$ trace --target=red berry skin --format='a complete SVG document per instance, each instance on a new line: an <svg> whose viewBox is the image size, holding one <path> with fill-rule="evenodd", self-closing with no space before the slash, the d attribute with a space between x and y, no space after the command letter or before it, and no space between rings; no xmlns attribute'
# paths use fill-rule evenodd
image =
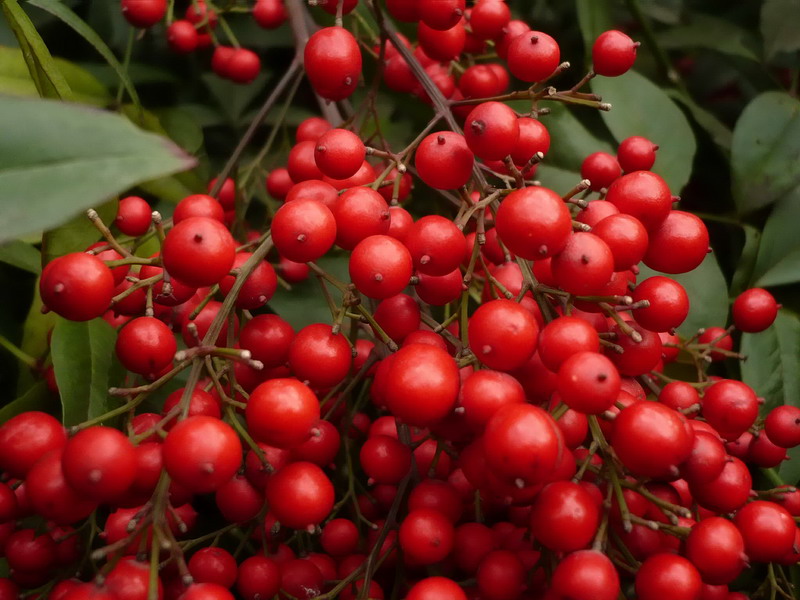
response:
<svg viewBox="0 0 800 600"><path fill-rule="evenodd" d="M47 264L43 270L39 285L42 300L47 307L66 319L74 321L87 321L101 316L109 307L114 291L114 278L110 269L98 257L84 253L72 253L57 258Z"/></svg>
<svg viewBox="0 0 800 600"><path fill-rule="evenodd" d="M672 195L666 182L657 174L647 171L639 171L622 176L609 187L606 200L612 203L623 213L629 214L638 219L649 232L659 227L670 213L672 206Z"/></svg>
<svg viewBox="0 0 800 600"><path fill-rule="evenodd" d="M643 341L637 342L628 335L620 330L618 325L611 330L616 334L616 343L624 348L622 354L612 351L607 354L622 375L631 376L642 375L655 368L661 358L662 350L662 343L658 334L645 329L632 322L628 323L641 337Z"/></svg>
<svg viewBox="0 0 800 600"><path fill-rule="evenodd" d="M761 288L751 288L741 293L734 302L732 308L733 319L737 328L744 332L755 333L765 330L775 321L779 307L774 298L768 291Z"/></svg>
<svg viewBox="0 0 800 600"><path fill-rule="evenodd" d="M582 163L581 168L581 177L590 181L590 188L594 191L600 191L604 189L608 189L622 174L621 168L616 158L605 152L596 152L587 156Z"/></svg>
<svg viewBox="0 0 800 600"><path fill-rule="evenodd" d="M539 152L546 155L550 146L550 136L546 127L537 119L526 117L518 118L519 138L517 145L512 150L511 156L514 164L520 167L524 167L534 155ZM494 0L489 0L489 2L494 2ZM504 91L500 89L500 94Z"/></svg>
<svg viewBox="0 0 800 600"><path fill-rule="evenodd" d="M530 524L533 537L547 548L561 552L570 552L585 548L594 537L600 520L600 511L596 502L581 484L568 481L559 481L547 485L538 495L532 507Z"/></svg>
<svg viewBox="0 0 800 600"><path fill-rule="evenodd" d="M253 359L262 362L266 368L272 368L282 365L287 361L290 344L295 334L294 330L287 322L276 315L258 315L246 323L241 332L239 341L242 348L250 351Z"/></svg>
<svg viewBox="0 0 800 600"><path fill-rule="evenodd" d="M727 584L734 580L745 567L745 546L743 537L738 528L731 521L718 517L709 517L695 524L686 540L686 556L698 570L705 582L715 585Z"/></svg>
<svg viewBox="0 0 800 600"><path fill-rule="evenodd" d="M336 238L336 222L334 216L328 208L319 202L309 199L298 199L283 205L276 213L272 225L272 235L277 251L284 257L295 262L307 262L317 260L331 249Z"/></svg>
<svg viewBox="0 0 800 600"><path fill-rule="evenodd" d="M180 596L181 600L234 600L233 594L226 588L220 585L213 583L194 583L187 587L185 592Z"/></svg>
<svg viewBox="0 0 800 600"><path fill-rule="evenodd" d="M347 190L337 197L331 209L337 222L337 245L347 250L351 250L364 239L372 235L385 235L389 233L391 213L385 200L379 193L367 187L360 186Z"/></svg>
<svg viewBox="0 0 800 600"><path fill-rule="evenodd" d="M695 600L699 598L702 587L702 582L699 572L686 558L672 554L662 553L651 556L643 562L636 575L635 586L638 600L661 600L667 597L676 600Z"/></svg>
<svg viewBox="0 0 800 600"><path fill-rule="evenodd" d="M317 165L324 175L336 179L346 179L356 174L364 161L366 154L365 146L359 137L353 132L343 129L331 129L322 135L316 142L314 153L315 160Z"/></svg>
<svg viewBox="0 0 800 600"><path fill-rule="evenodd" d="M220 45L215 48L212 56L211 65L213 72L221 78L228 78L228 64L235 51L236 48Z"/></svg>
<svg viewBox="0 0 800 600"><path fill-rule="evenodd" d="M352 363L352 355L350 347L344 335L340 333L333 334L331 325L320 323L307 326L298 332L291 344L288 357L290 369L301 380L308 381L310 386L316 388L329 388L334 386L344 379L350 370Z"/></svg>
<svg viewBox="0 0 800 600"><path fill-rule="evenodd" d="M488 422L483 439L483 449L488 466L492 469L505 481L514 481L520 479L525 484L531 485L546 481L558 463L563 443L560 430L549 414L540 408L529 404L510 404L497 411Z"/></svg>
<svg viewBox="0 0 800 600"><path fill-rule="evenodd" d="M130 487L134 480L137 470L137 461L134 447L123 433L113 428L96 426L82 430L70 439L65 446L62 458L62 465L65 479L72 488L85 497L98 502L111 501L120 498Z"/></svg>
<svg viewBox="0 0 800 600"><path fill-rule="evenodd" d="M467 597L461 586L454 581L445 577L436 576L420 580L411 588L406 596L406 600L467 600Z"/></svg>
<svg viewBox="0 0 800 600"><path fill-rule="evenodd" d="M63 448L67 440L66 432L60 422L47 413L36 411L27 411L9 419L0 426L0 469L17 478L24 478L28 472L38 460L49 452Z"/></svg>
<svg viewBox="0 0 800 600"><path fill-rule="evenodd" d="M120 200L117 214L114 223L123 234L137 237L146 233L149 229L152 219L152 210L149 204L142 198L135 196L130 196Z"/></svg>
<svg viewBox="0 0 800 600"><path fill-rule="evenodd" d="M438 189L456 189L466 185L472 174L474 159L473 153L469 148L464 136L454 132L443 131L428 135L420 144L416 151L415 158L415 164L421 179L429 186Z"/></svg>
<svg viewBox="0 0 800 600"><path fill-rule="evenodd" d="M519 122L515 112L508 106L500 102L486 102L476 106L470 113L466 120L464 128L464 136L471 151L477 156L485 160L500 160L509 155L515 148L519 139Z"/></svg>
<svg viewBox="0 0 800 600"><path fill-rule="evenodd" d="M321 117L309 117L298 126L295 137L296 143L300 143L306 141L316 142L324 133L332 129L332 125L325 119Z"/></svg>
<svg viewBox="0 0 800 600"><path fill-rule="evenodd" d="M167 29L167 40L171 50L180 54L189 54L193 52L198 48L199 40L199 35L194 25L187 20L175 20Z"/></svg>
<svg viewBox="0 0 800 600"><path fill-rule="evenodd" d="M296 529L301 529L320 524L331 512L334 502L334 488L327 476L319 466L306 462L295 462L286 466L271 477L267 484L266 497L271 511L277 520L284 526Z"/></svg>
<svg viewBox="0 0 800 600"><path fill-rule="evenodd" d="M611 30L603 33L595 40L592 49L593 69L596 74L608 77L617 77L628 71L634 63L636 58L637 45L628 35L616 30Z"/></svg>
<svg viewBox="0 0 800 600"><path fill-rule="evenodd" d="M650 402L636 402L621 411L615 420L611 440L612 445L623 464L636 476L670 479L678 475L677 467L689 457L692 449L692 434L683 415L658 403Z"/></svg>
<svg viewBox="0 0 800 600"><path fill-rule="evenodd" d="M765 420L764 429L773 443L785 448L791 448L800 444L800 408L788 405L782 405L774 408L770 411Z"/></svg>
<svg viewBox="0 0 800 600"><path fill-rule="evenodd" d="M572 409L585 414L599 414L610 408L618 396L621 386L619 373L612 362L605 356L595 351L585 351L572 354L562 363L558 371L558 392L563 402Z"/></svg>
<svg viewBox="0 0 800 600"><path fill-rule="evenodd" d="M408 23L417 22L420 20L420 0L387 0L386 5L386 9L392 17L400 21Z"/></svg>
<svg viewBox="0 0 800 600"><path fill-rule="evenodd" d="M554 319L543 328L540 334L538 344L538 353L545 366L552 371L557 372L563 362L572 355L582 351L597 352L599 348L599 341L598 332L585 320L570 316L565 316Z"/></svg>
<svg viewBox="0 0 800 600"><path fill-rule="evenodd" d="M568 555L559 562L553 574L551 586L552 591L558 594L555 598L583 598L595 600L616 600L620 591L619 577L616 569L610 559L603 553L593 550L579 550Z"/></svg>
<svg viewBox="0 0 800 600"><path fill-rule="evenodd" d="M659 147L646 138L639 136L632 136L622 141L619 146L617 152L617 158L622 169L627 173L643 170L650 170L654 165L656 158L656 151Z"/></svg>
<svg viewBox="0 0 800 600"><path fill-rule="evenodd" d="M502 35L504 27L508 25L511 16L511 12L505 1L485 0L479 0L475 5L470 14L470 24L473 35L483 40L494 39Z"/></svg>
<svg viewBox="0 0 800 600"><path fill-rule="evenodd" d="M273 560L262 555L254 555L244 560L239 566L236 589L244 600L259 600L265 598L271 598L279 593L281 586L281 573L280 566Z"/></svg>
<svg viewBox="0 0 800 600"><path fill-rule="evenodd" d="M117 338L115 348L117 356L125 368L133 372L149 377L156 377L162 370L170 365L177 350L177 343L171 330L161 321L153 317L144 316L131 320L121 329Z"/></svg>
<svg viewBox="0 0 800 600"><path fill-rule="evenodd" d="M557 42L548 34L538 31L533 31L517 36L510 44L508 51L508 67L512 74L523 81L531 83L543 81L554 73L560 62L560 49Z"/></svg>
<svg viewBox="0 0 800 600"><path fill-rule="evenodd" d="M459 22L447 30L435 30L421 21L417 28L417 34L420 46L425 55L433 60L446 63L452 60L457 60L465 48L467 35L463 22ZM438 70L436 64L425 67L430 76Z"/></svg>
<svg viewBox="0 0 800 600"><path fill-rule="evenodd" d="M226 70L228 78L235 83L244 84L248 84L255 80L259 73L261 68L261 61L256 53L246 48L236 48L227 63Z"/></svg>
<svg viewBox="0 0 800 600"><path fill-rule="evenodd" d="M449 555L453 548L454 538L454 529L452 524L446 516L439 512L434 510L424 508L411 511L403 520L398 531L398 542L405 555L414 563L425 565L435 564L441 561Z"/></svg>
<svg viewBox="0 0 800 600"><path fill-rule="evenodd" d="M529 260L540 260L561 252L566 245L572 230L570 213L560 196L553 191L542 187L528 187L521 190L517 190L508 195L502 202L496 216L496 226L499 237L513 253Z"/></svg>
<svg viewBox="0 0 800 600"><path fill-rule="evenodd" d="M709 249L709 237L708 232L702 220L693 214L673 209L658 227L649 231L649 241L648 250L643 260L644 264L653 269L664 273L673 274L685 273L693 270L703 262Z"/></svg>
<svg viewBox="0 0 800 600"><path fill-rule="evenodd" d="M236 581L237 575L237 566L236 561L232 555L224 549L215 547L205 547L194 553L188 563L189 571L196 583L215 583L227 588L232 587Z"/></svg>
<svg viewBox="0 0 800 600"><path fill-rule="evenodd" d="M326 27L313 34L306 45L304 52L304 64L307 75L314 89L324 98L334 101L342 100L350 96L356 88L362 69L362 59L360 49L357 42L351 33L342 27Z"/></svg>
<svg viewBox="0 0 800 600"><path fill-rule="evenodd" d="M678 327L682 324L689 312L689 298L683 286L677 282L669 278L661 276L653 276L639 283L633 291L632 298L635 302L649 301L650 306L633 310L634 317L638 323L650 331L659 332L665 332Z"/></svg>
<svg viewBox="0 0 800 600"><path fill-rule="evenodd" d="M292 448L298 446L307 440L320 417L319 401L312 391L304 384L294 379L278 379L270 379L258 386L251 394L246 411L247 428L256 440L280 448Z"/></svg>
<svg viewBox="0 0 800 600"><path fill-rule="evenodd" d="M536 348L539 331L537 323L531 312L514 301L505 299L497 299L481 305L470 318L468 333L470 346L473 352L484 364L490 368L502 371L512 371L527 363Z"/></svg>
<svg viewBox="0 0 800 600"><path fill-rule="evenodd" d="M719 476L712 481L700 483L696 482L690 482L689 489L693 498L700 506L718 513L733 512L742 506L748 501L752 486L752 478L746 465L738 458L730 457Z"/></svg>
<svg viewBox="0 0 800 600"><path fill-rule="evenodd" d="M769 501L756 500L747 504L738 510L734 520L744 539L745 551L750 560L767 563L779 560L791 552L797 528L791 515L783 506Z"/></svg>
<svg viewBox="0 0 800 600"><path fill-rule="evenodd" d="M141 28L147 28L151 27L163 19L167 11L167 0L122 0L121 5L122 14L131 25Z"/></svg>
<svg viewBox="0 0 800 600"><path fill-rule="evenodd" d="M606 243L596 235L586 232L577 232L570 235L564 248L560 253L554 256L551 264L552 272L559 287L575 295L592 295L602 291L604 286L610 281L614 271L614 260L611 251Z"/></svg>
<svg viewBox="0 0 800 600"><path fill-rule="evenodd" d="M397 295L407 286L411 278L413 266L411 255L404 244L392 237L384 235L373 235L359 242L352 252L349 263L349 271L351 280L359 291L370 298L383 299Z"/></svg>
<svg viewBox="0 0 800 600"><path fill-rule="evenodd" d="M429 27L441 31L445 31L456 25L461 19L466 7L466 0L437 0L435 1L425 0L418 1L420 19Z"/></svg>
<svg viewBox="0 0 800 600"><path fill-rule="evenodd" d="M288 16L283 0L257 0L252 13L254 19L259 26L266 29L275 29L281 26L287 20Z"/></svg>
<svg viewBox="0 0 800 600"><path fill-rule="evenodd" d="M751 427L758 416L759 405L755 392L747 385L739 381L726 379L715 382L705 390L702 402L702 413L707 422L717 430L722 437L728 440L734 440Z"/></svg>
<svg viewBox="0 0 800 600"><path fill-rule="evenodd" d="M621 271L629 269L637 265L643 258L647 250L649 240L647 231L638 219L627 214L613 214L592 225L592 232L606 243L611 251L614 259L614 271ZM593 202L592 206L598 204Z"/></svg>
<svg viewBox="0 0 800 600"><path fill-rule="evenodd" d="M394 354L387 376L385 395L386 405L394 416L412 426L426 427L440 421L449 414L455 406L460 384L458 368L453 358L440 348L426 344L414 344L404 347Z"/></svg>
<svg viewBox="0 0 800 600"><path fill-rule="evenodd" d="M25 488L33 508L41 516L60 525L68 525L84 519L92 513L97 506L97 502L87 499L72 488L66 481L62 464L62 456L63 452L60 448L51 451L35 463L28 473L25 482Z"/></svg>
<svg viewBox="0 0 800 600"><path fill-rule="evenodd" d="M52 567L55 561L56 545L52 538L46 533L37 536L35 530L26 528L17 530L9 536L6 542L4 552L10 568L24 572L47 571Z"/></svg>
<svg viewBox="0 0 800 600"><path fill-rule="evenodd" d="M327 13L335 16L338 10L339 0L321 0L319 6ZM343 0L342 5L342 14L346 15L352 12L358 4L358 0Z"/></svg>
<svg viewBox="0 0 800 600"><path fill-rule="evenodd" d="M434 276L442 276L450 274L453 270L457 269L465 258L467 250L465 236L453 222L444 217L436 215L426 215L418 220L412 227L404 241L405 245L410 253L415 267L419 272Z"/></svg>
<svg viewBox="0 0 800 600"><path fill-rule="evenodd" d="M163 460L166 471L176 482L195 493L206 493L215 491L234 476L242 461L242 447L239 437L230 426L218 419L205 416L193 416L179 422L169 433L163 443Z"/></svg>
<svg viewBox="0 0 800 600"><path fill-rule="evenodd" d="M162 255L165 269L185 284L196 287L203 287L216 284L231 270L235 258L236 242L223 224L216 220L202 217L193 217L180 222L168 234L164 242Z"/></svg>

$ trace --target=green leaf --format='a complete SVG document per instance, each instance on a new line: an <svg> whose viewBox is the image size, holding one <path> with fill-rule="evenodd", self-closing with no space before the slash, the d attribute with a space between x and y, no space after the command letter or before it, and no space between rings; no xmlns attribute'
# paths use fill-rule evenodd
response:
<svg viewBox="0 0 800 600"><path fill-rule="evenodd" d="M698 329L714 326L725 326L728 314L728 301L727 284L716 259L713 253L709 253L701 264L694 270L688 273L673 275L666 275L681 284L685 289L689 298L690 306L689 314L683 324L678 328L679 332L685 335L694 335ZM661 274L640 263L638 281L642 281L650 276Z"/></svg>
<svg viewBox="0 0 800 600"><path fill-rule="evenodd" d="M116 331L101 318L86 322L74 322L59 318L52 335L51 347L54 370L61 397L63 413L63 422L65 426L72 426L105 413L110 409L108 398L109 375L112 365L116 335Z"/></svg>
<svg viewBox="0 0 800 600"><path fill-rule="evenodd" d="M688 94L675 90L666 90L667 94L672 98L682 104L690 113L698 125L706 131L714 142L723 152L726 156L730 156L733 134L731 130L711 112L696 103Z"/></svg>
<svg viewBox="0 0 800 600"><path fill-rule="evenodd" d="M746 333L742 335L740 350L748 358L741 363L742 380L753 388L758 395L765 398L765 403L761 409L763 415L776 406L784 404L800 406L800 320L797 315L785 309L781 309L773 325L765 331L754 334Z"/></svg>
<svg viewBox="0 0 800 600"><path fill-rule="evenodd" d="M73 252L81 252L100 239L102 235L84 214L80 214L55 229L45 232L42 238L42 246L41 261L44 266L55 258ZM118 200L112 200L94 208L105 224L110 225L116 216L118 204Z"/></svg>
<svg viewBox="0 0 800 600"><path fill-rule="evenodd" d="M731 162L733 177L733 194L739 213L748 213L766 206L780 199L800 184L800 171L797 166L800 155L800 101L782 92L767 92L758 96L747 105L734 128Z"/></svg>
<svg viewBox="0 0 800 600"><path fill-rule="evenodd" d="M40 251L30 244L19 240L15 240L0 246L0 262L3 262L37 275L41 272L41 255Z"/></svg>
<svg viewBox="0 0 800 600"><path fill-rule="evenodd" d="M170 108L158 111L155 113L161 125L170 138L187 152L191 154L197 153L202 148L204 139L202 129L198 123L190 113L179 108Z"/></svg>
<svg viewBox="0 0 800 600"><path fill-rule="evenodd" d="M797 216L800 209L800 186L775 205L763 229L762 238L752 278L754 285L761 287L773 285L781 285L800 281L800 239L795 228Z"/></svg>
<svg viewBox="0 0 800 600"><path fill-rule="evenodd" d="M581 176L579 172L575 171L571 171L552 166L546 163L542 163L538 165L535 176L538 181L544 186L551 189L561 195L566 193L578 184L581 180Z"/></svg>
<svg viewBox="0 0 800 600"><path fill-rule="evenodd" d="M614 21L611 11L610 2L599 0L576 0L576 8L579 26L582 36L586 55L590 57L592 47L597 37L603 32L614 28Z"/></svg>
<svg viewBox="0 0 800 600"><path fill-rule="evenodd" d="M84 21L67 6L59 0L27 0L30 4L48 12L61 20L93 46L96 50L116 72L134 104L141 107L141 104L137 93L126 70L118 60L108 46L93 29L87 25Z"/></svg>
<svg viewBox="0 0 800 600"><path fill-rule="evenodd" d="M29 70L40 96L44 98L54 98L68 100L73 98L70 88L55 62L47 47L28 16L18 4L17 0L3 0L2 9L8 23L17 39Z"/></svg>
<svg viewBox="0 0 800 600"><path fill-rule="evenodd" d="M208 73L200 77L207 87L211 95L216 101L221 110L225 113L231 125L239 125L247 108L263 91L268 78L266 74L262 73L250 84L245 86L239 85L232 82L223 80L214 74Z"/></svg>
<svg viewBox="0 0 800 600"><path fill-rule="evenodd" d="M0 423L3 423L20 414L27 411L40 411L52 413L57 406L44 381L39 381L31 387L22 395L4 406L0 410Z"/></svg>
<svg viewBox="0 0 800 600"><path fill-rule="evenodd" d="M39 93L29 71L22 53L20 49L0 45L0 93L13 95L38 97ZM73 99L78 102L101 106L106 105L110 100L110 96L105 86L96 79L90 72L75 64L59 58L55 58L55 63L59 70L64 76L73 93Z"/></svg>
<svg viewBox="0 0 800 600"><path fill-rule="evenodd" d="M797 25L800 20L800 0L764 0L761 9L761 31L764 42L764 49L767 60L773 60L778 54L792 52L800 49L800 39L797 35Z"/></svg>
<svg viewBox="0 0 800 600"><path fill-rule="evenodd" d="M140 182L194 167L195 161L166 139L141 131L124 118L118 115L67 103L9 97L0 97L0 179L4 200L0 205L0 242L19 237L28 233L55 227L82 210L98 204Z"/></svg>
<svg viewBox="0 0 800 600"><path fill-rule="evenodd" d="M746 224L742 224L743 231L745 236L745 242L734 273L732 280L730 292L731 297L735 297L747 288L748 284L751 280L756 264L762 237L762 232L750 225Z"/></svg>
<svg viewBox="0 0 800 600"><path fill-rule="evenodd" d="M630 71L624 75L614 78L597 77L592 82L592 89L613 106L611 111L600 113L618 143L632 135L644 136L660 147L653 170L662 176L675 194L679 194L690 178L697 141L685 115L663 90L635 71Z"/></svg>
<svg viewBox="0 0 800 600"><path fill-rule="evenodd" d="M734 24L729 20L700 13L688 13L681 25L665 29L658 34L657 38L661 46L669 50L679 50L684 51L688 48L703 48L754 61L760 60L757 50L757 41L751 32ZM708 34L713 31L713 35Z"/></svg>
<svg viewBox="0 0 800 600"><path fill-rule="evenodd" d="M293 326L296 330L314 323L332 323L331 313L320 289L320 285L313 273L308 279L292 286L293 290L289 291L280 286L269 303L269 307ZM347 257L342 255L330 255L318 260L318 265L335 277L344 282L349 282L348 261ZM340 302L341 294L333 287L329 286L334 302Z"/></svg>
<svg viewBox="0 0 800 600"><path fill-rule="evenodd" d="M25 353L38 359L42 359L49 350L48 334L54 327L57 316L54 312L42 313L43 304L39 292L39 279L37 278L34 289L32 302L23 326L23 335L20 347ZM20 369L16 389L18 394L32 386L35 381L29 369Z"/></svg>
<svg viewBox="0 0 800 600"><path fill-rule="evenodd" d="M595 137L575 116L575 112L564 105L558 104L550 107L552 113L542 118L542 123L546 126L551 137L551 146L545 158L545 163L563 169L579 172L584 158L594 152L601 151L614 154L615 150L606 142Z"/></svg>

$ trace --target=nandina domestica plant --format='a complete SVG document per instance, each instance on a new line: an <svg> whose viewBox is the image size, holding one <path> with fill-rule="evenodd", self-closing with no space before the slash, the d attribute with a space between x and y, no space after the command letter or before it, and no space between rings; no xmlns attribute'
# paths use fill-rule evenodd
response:
<svg viewBox="0 0 800 600"><path fill-rule="evenodd" d="M766 142L748 107L732 135L723 121L694 102L666 52L670 31L659 37L635 0L636 28L599 30L579 1L587 69L567 33L505 0L120 0L112 17L129 32L122 62L88 23L98 18L47 0L29 1L75 30L110 63L116 96L89 70L54 58L22 7L10 0L2 8L21 49L13 58L29 75L41 118L65 109L65 123L85 118L109 135L96 145L52 135L54 148L42 153L57 184L72 179L77 201L22 176L32 152L6 153L0 176L21 199L36 184L56 207L39 245L21 228L15 242L0 246L0 260L38 275L20 345L0 334L1 345L19 362L19 397L0 411L0 600L28 597L56 600L325 600L344 599L479 600L691 600L798 597L800 471L789 457L800 444L800 320L777 302L775 286L794 282L790 259L758 241L790 218L786 205L800 184L791 166L763 172L753 149ZM732 159L736 216L691 202L695 136L671 97L636 72L640 36L675 87L673 94ZM179 91L181 109L147 109L176 70L219 100L222 117L202 105L191 85ZM731 242L714 227L722 223L744 231L731 266L710 251ZM784 94L764 101L796 110L797 101ZM56 100L86 101L106 110L86 110ZM740 167L746 164L761 187L748 187ZM141 148L125 139L142 133ZM791 116L781 127L797 132Z"/></svg>

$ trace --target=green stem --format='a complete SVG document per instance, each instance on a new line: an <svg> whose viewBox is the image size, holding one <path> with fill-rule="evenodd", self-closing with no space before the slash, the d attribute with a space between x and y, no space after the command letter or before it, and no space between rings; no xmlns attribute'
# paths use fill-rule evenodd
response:
<svg viewBox="0 0 800 600"><path fill-rule="evenodd" d="M135 41L136 31L133 27L130 27L129 33L124 56L123 65L123 70L126 74L128 71L132 55L133 46ZM116 97L116 105L119 106L122 102L124 91L124 82L119 81Z"/></svg>
<svg viewBox="0 0 800 600"><path fill-rule="evenodd" d="M32 369L36 369L38 366L38 361L18 347L5 337L0 334L0 347L5 349L22 363Z"/></svg>

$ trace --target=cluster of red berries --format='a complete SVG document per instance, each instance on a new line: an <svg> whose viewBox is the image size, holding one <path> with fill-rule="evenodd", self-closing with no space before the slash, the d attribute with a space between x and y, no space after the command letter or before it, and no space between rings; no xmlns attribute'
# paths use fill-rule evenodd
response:
<svg viewBox="0 0 800 600"><path fill-rule="evenodd" d="M263 600L279 594L296 600L404 597L410 600L616 600L628 581L640 600L743 600L728 587L749 564L790 565L800 560L800 492L790 487L755 492L752 469L777 467L800 441L800 409L782 405L760 416L758 393L741 381L707 375L709 363L734 358L732 326L676 335L691 308L685 288L668 276L696 269L708 252L708 232L699 217L674 208L672 191L655 171L657 145L642 137L627 138L613 155L593 153L583 162L581 184L564 196L529 180L550 147L550 135L536 110L521 116L499 99L511 80L502 64L471 65L456 84L441 62L491 46L517 79L542 83L561 69L559 46L551 37L515 20L502 0L480 0L469 10L463 0L387 0L385 7L394 19L419 23L417 49L383 47L384 81L391 89L417 93L435 103L418 81L418 67L455 106L464 131L432 131L398 154L369 147L357 134L316 116L301 123L285 165L267 176L267 192L282 203L265 231L233 237L239 191L233 178L182 200L166 222L136 195L122 199L112 232L90 211L106 240L48 263L39 282L45 307L70 321L103 318L118 329L115 352L133 387L110 390L123 407L67 431L51 415L26 411L0 426L0 547L13 573L0 581L0 600L14 599L22 587L53 600L231 600ZM306 75L321 97L334 101L349 97L361 76L361 52L354 36L339 26L315 32L305 49ZM280 280L298 282L314 272L332 305L333 321L296 329L268 307ZM748 289L733 302L733 324L742 332L760 332L771 326L780 308L766 289ZM637 45L622 32L608 31L595 41L593 75L619 76L633 65ZM412 193L411 153L420 183L433 189L459 191L457 214L413 216L401 205ZM172 44L187 23L200 41L215 21L211 7L199 0L170 29ZM123 0L125 15L137 27L163 19L166 1ZM141 409L150 395L188 368L189 378L155 413ZM349 252L349 283L319 268L317 260L338 250ZM258 0L252 14L271 27L286 18L279 0ZM696 366L696 381L675 380L662 372L676 360ZM161 251L145 258L132 252L146 236L158 236ZM664 274L638 280L640 262ZM333 15L340 7L332 0L322 6ZM340 9L346 15L358 2L347 0ZM123 415L122 428L102 425Z"/></svg>

